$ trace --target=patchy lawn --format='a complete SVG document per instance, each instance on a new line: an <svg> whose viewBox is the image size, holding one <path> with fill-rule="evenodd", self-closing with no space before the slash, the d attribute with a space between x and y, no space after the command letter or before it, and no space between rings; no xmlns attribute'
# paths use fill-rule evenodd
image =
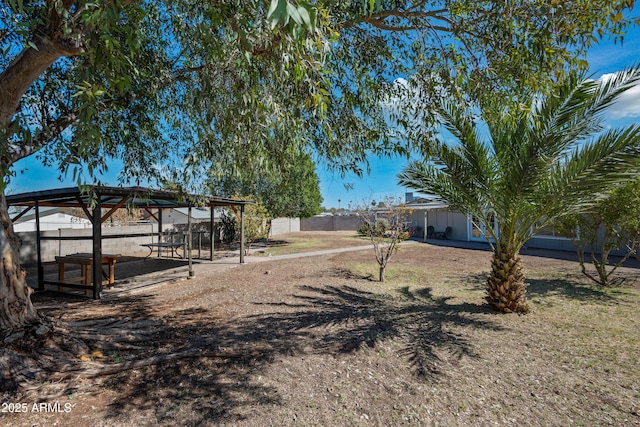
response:
<svg viewBox="0 0 640 427"><path fill-rule="evenodd" d="M258 256L274 256L325 250L357 246L365 246L370 244L370 239L359 235L353 231L340 231L331 233L323 232L306 232L290 233L283 236L278 236L269 240L265 247L264 243L255 244L253 253ZM327 238L328 234L332 238Z"/></svg>
<svg viewBox="0 0 640 427"><path fill-rule="evenodd" d="M483 304L484 282L489 266L489 252L416 244L400 249L389 264L385 284L370 280L378 274L372 250L247 264L219 273L156 287L146 292L102 302L42 295L35 298L43 311L60 318L71 332L82 334L88 346L75 362L89 358L81 375L55 377L37 390L4 397L0 423L7 425L89 425L93 426L186 425L234 425L243 426L288 425L443 425L586 425L640 425L640 287L637 282L623 288L599 289L581 277L577 263L541 257L524 256L533 312L525 316L498 314ZM9 403L27 403L26 413L7 413ZM59 412L34 411L33 403L40 400ZM638 276L638 269L625 269L628 276ZM324 245L331 245L332 233L326 233ZM59 397L50 397L63 386L66 390ZM104 369L109 366L120 367L109 374Z"/></svg>

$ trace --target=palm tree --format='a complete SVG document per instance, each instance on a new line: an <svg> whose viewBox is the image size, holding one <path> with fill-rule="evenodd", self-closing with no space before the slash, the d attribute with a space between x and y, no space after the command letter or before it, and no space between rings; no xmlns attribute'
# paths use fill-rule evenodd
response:
<svg viewBox="0 0 640 427"><path fill-rule="evenodd" d="M452 102L444 101L439 109L443 124L457 141L453 144L432 139L432 156L425 161L412 161L399 176L399 184L430 194L436 194L457 209L471 216L478 225L484 227L492 241L493 254L490 275L487 280L487 302L501 312L527 313L529 309L526 299L526 285L519 251L528 239L540 229L566 213L583 212L605 195L605 191L640 176L640 125L634 125L624 129L604 130L602 113L617 100L620 94L640 81L640 67L619 73L610 79L597 81L584 79L584 74L573 76L548 96L526 93L517 106L481 109L481 124L474 123L471 112ZM498 229L494 231L494 217Z"/></svg>

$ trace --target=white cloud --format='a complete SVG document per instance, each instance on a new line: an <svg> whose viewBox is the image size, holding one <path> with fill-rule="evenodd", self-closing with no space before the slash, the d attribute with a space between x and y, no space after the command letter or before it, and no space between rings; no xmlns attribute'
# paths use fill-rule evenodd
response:
<svg viewBox="0 0 640 427"><path fill-rule="evenodd" d="M621 95L617 102L610 107L608 111L609 116L614 119L640 117L640 86L635 86Z"/></svg>
<svg viewBox="0 0 640 427"><path fill-rule="evenodd" d="M616 102L607 109L607 116L611 119L616 120L620 119L640 117L640 85L636 85L622 94L620 96ZM604 74L601 79L607 80L613 77L616 74Z"/></svg>

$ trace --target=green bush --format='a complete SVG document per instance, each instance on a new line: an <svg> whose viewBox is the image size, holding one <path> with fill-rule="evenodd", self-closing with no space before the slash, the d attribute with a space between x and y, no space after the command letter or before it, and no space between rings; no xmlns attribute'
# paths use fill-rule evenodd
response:
<svg viewBox="0 0 640 427"><path fill-rule="evenodd" d="M357 234L363 236L367 237L371 234L369 233L370 229L370 225L365 223L363 223L358 227L357 232Z"/></svg>
<svg viewBox="0 0 640 427"><path fill-rule="evenodd" d="M386 232L389 224L387 220L382 218L376 220L375 224L362 223L359 227L357 231L358 234L364 236L368 237L373 236L383 236Z"/></svg>
<svg viewBox="0 0 640 427"><path fill-rule="evenodd" d="M238 227L237 220L235 216L227 212L223 212L221 216L222 230L222 239L223 243L228 244L240 238L237 235L238 231Z"/></svg>

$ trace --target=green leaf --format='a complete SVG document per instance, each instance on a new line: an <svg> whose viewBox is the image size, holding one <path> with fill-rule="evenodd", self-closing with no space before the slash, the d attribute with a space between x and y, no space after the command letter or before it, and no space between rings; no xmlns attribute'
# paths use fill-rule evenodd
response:
<svg viewBox="0 0 640 427"><path fill-rule="evenodd" d="M267 18L269 19L273 19L275 12L279 5L280 1L281 0L271 0L271 3L267 14Z"/></svg>
<svg viewBox="0 0 640 427"><path fill-rule="evenodd" d="M298 25L303 25L304 22L298 11L297 7L291 4L287 4L287 12L288 16L292 18Z"/></svg>
<svg viewBox="0 0 640 427"><path fill-rule="evenodd" d="M287 25L289 21L288 8L289 3L285 0L272 0L267 18L271 21L270 25L272 30L276 27L281 20L283 25Z"/></svg>
<svg viewBox="0 0 640 427"><path fill-rule="evenodd" d="M307 10L306 6L302 5L298 7L298 12L304 23L309 29L313 29L313 25L311 17L308 10Z"/></svg>

